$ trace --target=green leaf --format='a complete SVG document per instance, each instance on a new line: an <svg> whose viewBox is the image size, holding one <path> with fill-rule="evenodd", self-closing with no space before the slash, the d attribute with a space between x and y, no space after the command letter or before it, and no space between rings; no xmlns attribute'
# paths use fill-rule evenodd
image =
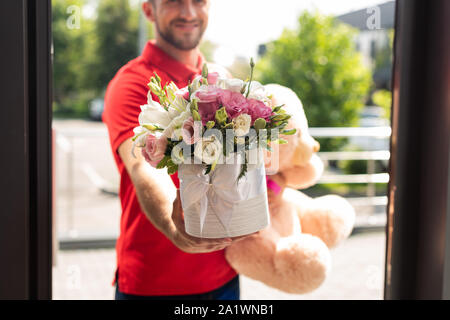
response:
<svg viewBox="0 0 450 320"><path fill-rule="evenodd" d="M284 130L280 133L282 134L287 135L292 135L296 133L297 131L294 127L293 129L288 130Z"/></svg>
<svg viewBox="0 0 450 320"><path fill-rule="evenodd" d="M271 116L271 119L274 121L284 121L289 119L290 117L291 119L291 115L285 114L278 114L274 116Z"/></svg>
<svg viewBox="0 0 450 320"><path fill-rule="evenodd" d="M178 165L173 165L175 166L168 167L168 174L171 175L178 171Z"/></svg>
<svg viewBox="0 0 450 320"><path fill-rule="evenodd" d="M191 110L192 116L194 121L201 121L201 117L198 112L199 111L193 110Z"/></svg>
<svg viewBox="0 0 450 320"><path fill-rule="evenodd" d="M167 167L168 162L171 158L171 157L167 155L165 156L164 156L162 160L158 163L156 167L157 169L161 169L165 167L166 165Z"/></svg>
<svg viewBox="0 0 450 320"><path fill-rule="evenodd" d="M206 165L205 175L209 174L210 173L212 169L212 165Z"/></svg>
<svg viewBox="0 0 450 320"><path fill-rule="evenodd" d="M171 159L170 158L167 162L167 171L169 175L174 174L178 169L178 165L174 163L173 163Z"/></svg>
<svg viewBox="0 0 450 320"><path fill-rule="evenodd" d="M272 111L275 113L278 113L284 105L283 103L282 105L281 105L274 107Z"/></svg>
<svg viewBox="0 0 450 320"><path fill-rule="evenodd" d="M243 163L241 166L241 170L239 175L237 179L238 181L246 175L248 167L247 163Z"/></svg>
<svg viewBox="0 0 450 320"><path fill-rule="evenodd" d="M208 76L208 70L207 63L204 63L202 69L202 78L206 79Z"/></svg>

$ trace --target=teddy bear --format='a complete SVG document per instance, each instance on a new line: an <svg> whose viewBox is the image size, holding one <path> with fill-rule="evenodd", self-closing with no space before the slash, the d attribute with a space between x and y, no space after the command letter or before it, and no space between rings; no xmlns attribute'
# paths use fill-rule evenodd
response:
<svg viewBox="0 0 450 320"><path fill-rule="evenodd" d="M293 91L280 85L270 84L265 86L271 97L273 105L281 105L291 117L286 129L297 129L294 135L281 135L289 143L278 145L278 158L275 164L274 150L265 154L265 163L267 178L270 225L258 232L233 243L225 249L225 256L230 265L240 274L262 282L269 286L288 293L303 294L318 288L325 280L331 269L331 260L330 249L336 246L350 235L355 221L355 211L348 201L338 195L329 195L313 198L297 190L307 188L315 184L321 176L324 166L317 154L319 143L312 138L308 132L308 125L301 101Z"/></svg>

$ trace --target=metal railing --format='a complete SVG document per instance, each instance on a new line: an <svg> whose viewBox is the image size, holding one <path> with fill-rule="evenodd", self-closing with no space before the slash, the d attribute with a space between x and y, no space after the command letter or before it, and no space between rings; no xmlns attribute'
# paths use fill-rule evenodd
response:
<svg viewBox="0 0 450 320"><path fill-rule="evenodd" d="M375 173L375 161L380 160L389 160L391 153L387 150L379 150L375 151L349 151L327 152L319 152L318 154L321 159L326 162L333 160L367 160L367 170L366 174L324 174L317 183L319 184L342 183L348 184L367 183L366 197L347 197L346 199L355 207L368 207L368 214L364 217L360 216L357 220L357 227L365 227L373 225L376 226L384 226L385 222L385 215L379 216L374 215L375 212L374 207L378 206L385 207L387 204L387 196L376 196L376 183L389 183L389 173ZM309 131L312 136L316 138L357 137L363 137L381 139L388 139L391 134L391 127L335 127L327 128L310 128Z"/></svg>

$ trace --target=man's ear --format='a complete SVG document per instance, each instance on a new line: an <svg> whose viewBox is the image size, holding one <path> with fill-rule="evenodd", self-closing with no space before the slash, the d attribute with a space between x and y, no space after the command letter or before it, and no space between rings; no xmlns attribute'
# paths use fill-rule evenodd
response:
<svg viewBox="0 0 450 320"><path fill-rule="evenodd" d="M144 1L142 4L142 9L144 14L149 21L154 22L155 22L155 9L153 4L149 1Z"/></svg>

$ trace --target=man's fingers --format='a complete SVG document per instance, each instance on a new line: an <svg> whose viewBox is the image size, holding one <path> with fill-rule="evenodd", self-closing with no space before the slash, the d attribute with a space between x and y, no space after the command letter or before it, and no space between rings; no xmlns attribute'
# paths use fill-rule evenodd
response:
<svg viewBox="0 0 450 320"><path fill-rule="evenodd" d="M226 245L232 243L232 240L227 238L214 239L204 238L200 238L189 236L194 243L199 246L209 246Z"/></svg>
<svg viewBox="0 0 450 320"><path fill-rule="evenodd" d="M232 238L233 242L238 241L251 236L254 235L258 234L260 232L258 231L250 234L249 234L241 236L234 237Z"/></svg>

